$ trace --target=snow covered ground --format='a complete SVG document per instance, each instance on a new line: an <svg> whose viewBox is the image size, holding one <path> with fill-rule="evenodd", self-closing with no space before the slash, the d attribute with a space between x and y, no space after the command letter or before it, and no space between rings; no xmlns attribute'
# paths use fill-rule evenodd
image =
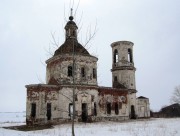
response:
<svg viewBox="0 0 180 136"><path fill-rule="evenodd" d="M83 123L75 124L75 130L76 136L180 136L180 118L166 119L161 119L163 118L159 119L141 120L119 123L120 122L108 122L90 123L86 123L88 124ZM50 129L33 131L25 132L13 130L5 129L1 127L6 126L20 125L25 124L25 113L0 113L0 136L71 136L71 125L69 124L60 125L54 126L54 129Z"/></svg>

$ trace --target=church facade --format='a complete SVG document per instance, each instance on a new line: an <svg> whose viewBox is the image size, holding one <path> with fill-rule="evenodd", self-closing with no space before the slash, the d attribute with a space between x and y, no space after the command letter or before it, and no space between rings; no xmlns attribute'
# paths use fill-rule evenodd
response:
<svg viewBox="0 0 180 136"><path fill-rule="evenodd" d="M76 24L73 20L71 15L65 27L65 42L55 51L53 56L46 61L46 84L34 84L26 85L27 91L26 114L26 118L27 124L36 123L38 124L51 122L52 123L56 123L60 122L69 121L72 119L73 107L73 99L74 97L75 109L75 120L85 122L107 120L114 120L116 121L121 120L134 119L140 117L146 117L150 117L149 100L146 98L147 102L139 105L139 99L136 98L136 92L135 74L136 68L134 67L133 52L133 43L129 41L121 41L115 42L111 44L112 50L112 87L102 87L98 86L97 81L97 64L98 58L92 55L78 42L77 33L78 28ZM142 112L148 113L144 116Z"/></svg>

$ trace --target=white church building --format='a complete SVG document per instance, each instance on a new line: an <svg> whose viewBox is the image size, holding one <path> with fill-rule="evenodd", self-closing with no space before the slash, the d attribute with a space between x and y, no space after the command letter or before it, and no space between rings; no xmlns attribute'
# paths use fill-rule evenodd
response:
<svg viewBox="0 0 180 136"><path fill-rule="evenodd" d="M75 120L81 122L88 122L106 120L117 121L140 118L146 118L150 117L149 99L145 97L136 97L137 89L136 91L135 73L136 69L134 65L133 52L133 43L129 41L119 41L111 44L112 52L112 87L100 87L97 83L97 64L98 58L90 54L78 41L77 31L78 27L73 20L73 16L70 16L65 28L65 41L54 53L52 57L46 61L46 84L34 84L26 85L27 91L26 114L26 120L27 124L38 123L36 124L55 123L67 121L71 121L73 109L73 97L74 95L75 107Z"/></svg>

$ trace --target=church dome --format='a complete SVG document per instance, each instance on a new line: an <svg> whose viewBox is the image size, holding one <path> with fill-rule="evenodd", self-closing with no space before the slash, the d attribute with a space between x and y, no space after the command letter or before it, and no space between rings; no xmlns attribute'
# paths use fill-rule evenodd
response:
<svg viewBox="0 0 180 136"><path fill-rule="evenodd" d="M88 51L79 43L78 43L77 39L69 38L67 39L66 39L64 43L55 51L54 56L65 54L73 54L73 45L74 47L74 52L75 54L84 55L90 55Z"/></svg>
<svg viewBox="0 0 180 136"><path fill-rule="evenodd" d="M70 15L69 20L64 28L66 33L65 36L65 42L55 51L54 56L65 54L73 54L73 50L75 54L82 55L90 55L88 51L78 42L77 37L77 30L78 28L76 24L73 20L73 16L71 16Z"/></svg>

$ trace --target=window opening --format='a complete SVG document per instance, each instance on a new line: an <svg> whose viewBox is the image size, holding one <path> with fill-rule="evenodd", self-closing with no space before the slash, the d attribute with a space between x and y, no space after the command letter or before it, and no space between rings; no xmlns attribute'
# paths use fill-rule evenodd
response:
<svg viewBox="0 0 180 136"><path fill-rule="evenodd" d="M85 77L85 68L83 66L81 69L81 76L84 77Z"/></svg>
<svg viewBox="0 0 180 136"><path fill-rule="evenodd" d="M93 68L93 78L96 78L96 70L97 69Z"/></svg>
<svg viewBox="0 0 180 136"><path fill-rule="evenodd" d="M118 53L117 49L115 49L114 54L114 63L117 63L118 61Z"/></svg>
<svg viewBox="0 0 180 136"><path fill-rule="evenodd" d="M132 63L133 62L132 57L132 50L130 49L128 49L128 61Z"/></svg>
<svg viewBox="0 0 180 136"><path fill-rule="evenodd" d="M68 66L68 76L71 77L72 75L72 66Z"/></svg>
<svg viewBox="0 0 180 136"><path fill-rule="evenodd" d="M76 36L76 33L74 29L73 32L73 36Z"/></svg>

